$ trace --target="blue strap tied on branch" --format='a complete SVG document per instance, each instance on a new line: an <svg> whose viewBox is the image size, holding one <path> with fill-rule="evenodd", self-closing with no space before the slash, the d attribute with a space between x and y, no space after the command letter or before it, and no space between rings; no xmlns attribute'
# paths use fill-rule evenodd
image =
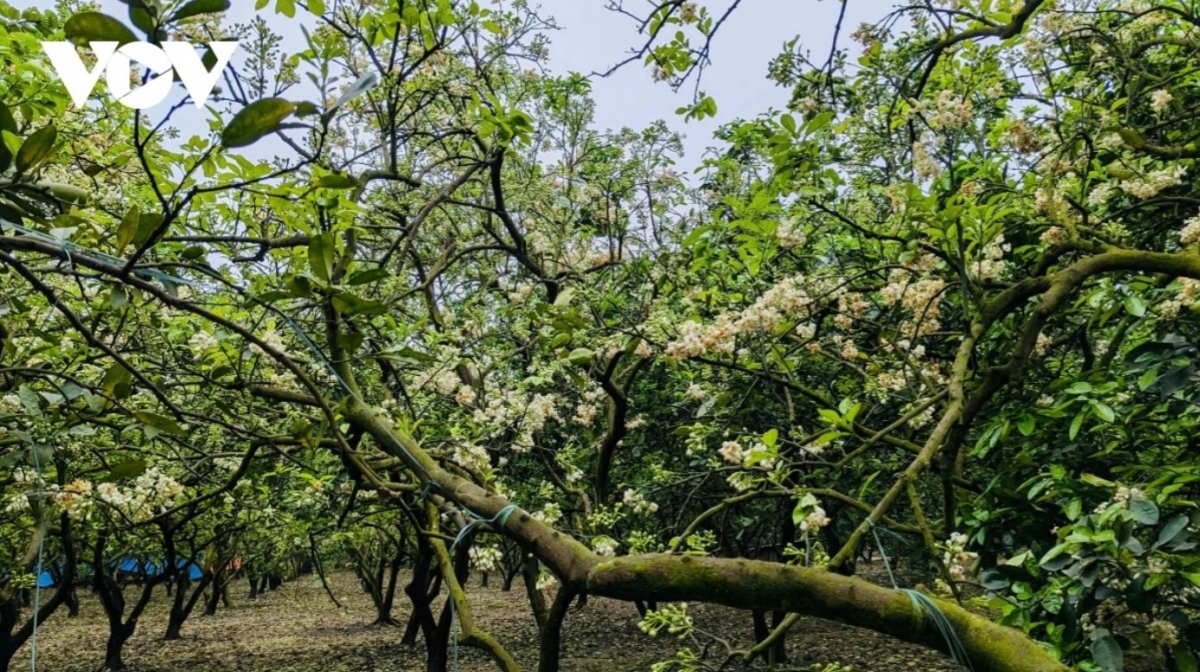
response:
<svg viewBox="0 0 1200 672"><path fill-rule="evenodd" d="M470 523L462 527L453 542L450 549L452 554L458 545L469 533L475 527L482 524L487 524L497 531L504 528L507 524L507 520L518 507L514 504L509 504L502 508L496 515L489 519L485 519L464 507L464 511L474 518Z"/></svg>
<svg viewBox="0 0 1200 672"><path fill-rule="evenodd" d="M912 589L902 589L898 587L888 556L880 540L875 522L868 517L867 522L871 530L893 588L907 595L911 601L915 611L920 614L928 613L944 639L949 653L955 662L956 669L975 672L964 645L949 620L934 601L924 594Z"/></svg>

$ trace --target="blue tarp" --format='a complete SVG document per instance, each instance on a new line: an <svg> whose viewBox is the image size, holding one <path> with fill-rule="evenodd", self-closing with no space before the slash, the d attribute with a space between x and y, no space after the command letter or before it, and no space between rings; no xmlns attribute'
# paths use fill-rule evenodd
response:
<svg viewBox="0 0 1200 672"><path fill-rule="evenodd" d="M155 576L159 574L161 570L158 564L152 561L139 561L134 558L127 558L122 560L119 566L119 570L130 573L137 574L143 574L146 576ZM182 558L177 560L176 565L177 568L188 568L188 576L191 581L200 580L203 576L203 570L195 563Z"/></svg>
<svg viewBox="0 0 1200 672"><path fill-rule="evenodd" d="M158 563L151 561L142 561L129 557L121 560L117 565L117 570L131 574L146 576L157 576L161 571ZM199 581L204 574L200 566L194 562L184 559L178 559L176 567L181 568L188 568L188 578L192 581ZM38 576L37 583L38 587L45 588L50 588L57 585L56 578L50 571L44 571ZM89 567L86 573L90 575L93 571Z"/></svg>

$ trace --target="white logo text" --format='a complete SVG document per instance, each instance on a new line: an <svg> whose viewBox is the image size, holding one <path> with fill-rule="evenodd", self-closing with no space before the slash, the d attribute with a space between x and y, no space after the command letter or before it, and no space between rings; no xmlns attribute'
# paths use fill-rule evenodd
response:
<svg viewBox="0 0 1200 672"><path fill-rule="evenodd" d="M116 42L90 42L97 59L95 67L89 72L72 42L42 42L43 47L53 66L58 73L76 107L84 106L102 75L105 74L109 91L121 104L134 109L145 109L163 102L169 94L176 73L198 108L203 108L238 46L238 42L210 42L208 46L217 59L211 71L205 67L200 56L192 45L186 42L165 42L158 46L145 42L131 42L121 46ZM153 72L155 76L136 89L131 87L130 74L134 61Z"/></svg>

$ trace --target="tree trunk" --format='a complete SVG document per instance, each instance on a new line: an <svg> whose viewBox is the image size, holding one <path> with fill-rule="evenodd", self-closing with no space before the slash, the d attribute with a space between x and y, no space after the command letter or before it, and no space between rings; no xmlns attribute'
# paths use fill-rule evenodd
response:
<svg viewBox="0 0 1200 672"><path fill-rule="evenodd" d="M547 617L547 609L544 598L537 585L540 574L540 564L537 558L531 554L527 554L523 559L522 568L522 573L530 606L540 631L544 628Z"/></svg>
<svg viewBox="0 0 1200 672"><path fill-rule="evenodd" d="M0 645L0 672L7 672L16 653L19 647L14 647L10 644L5 645Z"/></svg>
<svg viewBox="0 0 1200 672"><path fill-rule="evenodd" d="M223 599L227 601L227 582L219 581L214 580L211 590L211 594L209 595L205 605L204 616L211 616L215 615L219 604Z"/></svg>
<svg viewBox="0 0 1200 672"><path fill-rule="evenodd" d="M391 562L382 601L377 608L377 623L398 626L399 622L392 615L398 578L402 557L398 554Z"/></svg>
<svg viewBox="0 0 1200 672"><path fill-rule="evenodd" d="M164 638L167 642L181 639L181 628L186 616L184 609L188 586L190 582L186 576L178 578L179 584L172 600L168 616L168 622ZM190 569L185 567L182 571L186 572Z"/></svg>
<svg viewBox="0 0 1200 672"><path fill-rule="evenodd" d="M110 632L106 643L105 664L105 670L122 670L126 668L122 656L123 646L133 634L135 629L135 624L110 623Z"/></svg>
<svg viewBox="0 0 1200 672"><path fill-rule="evenodd" d="M164 639L169 641L181 639L181 627L193 611L214 579L214 574L206 574L192 587L193 583L187 575L192 567L188 566L181 570L176 595L172 602L168 618L168 624ZM214 589L214 595L218 594Z"/></svg>
<svg viewBox="0 0 1200 672"><path fill-rule="evenodd" d="M423 632L434 627L434 623L430 603L430 572L432 564L433 551L423 537L419 537L418 550L411 580L404 590L410 601L412 609L408 623L401 641L404 645L412 645L416 643L418 633Z"/></svg>
<svg viewBox="0 0 1200 672"><path fill-rule="evenodd" d="M513 583L517 575L519 575L521 570L521 563L516 563L514 566L505 571L501 589L502 592L509 592L512 588Z"/></svg>
<svg viewBox="0 0 1200 672"><path fill-rule="evenodd" d="M559 672L561 655L562 626L575 594L564 586L560 586L540 632L539 643L539 655L538 672Z"/></svg>

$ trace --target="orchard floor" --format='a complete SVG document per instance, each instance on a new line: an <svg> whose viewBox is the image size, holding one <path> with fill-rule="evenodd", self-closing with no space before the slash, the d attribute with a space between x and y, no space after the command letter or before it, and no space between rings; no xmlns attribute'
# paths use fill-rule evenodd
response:
<svg viewBox="0 0 1200 672"><path fill-rule="evenodd" d="M372 627L373 608L350 573L334 573L330 587L347 609L339 611L313 577L303 577L256 600L245 599L242 583L232 587L233 605L211 617L196 614L185 625L182 641L162 641L167 603L160 594L140 620L137 632L124 649L129 672L405 672L423 670L423 645L400 646L401 629ZM678 642L667 634L654 639L637 630L638 615L633 605L594 597L582 611L573 611L566 620L562 669L566 672L619 672L649 669L652 663L673 657ZM803 665L841 663L858 672L933 672L953 670L952 664L938 654L876 633L818 619L804 619L789 638L792 660ZM68 619L61 609L40 630L38 669L42 672L95 672L102 660L107 626L96 600L84 590L80 617ZM508 592L473 585L470 594L478 625L495 635L527 670L536 669L536 629L521 585ZM748 613L694 604L691 611L699 628L744 645L751 640L752 626ZM497 669L476 650L462 649L460 669L464 672L490 672ZM12 666L13 672L29 672L28 648ZM398 600L397 617L406 617L405 602Z"/></svg>

